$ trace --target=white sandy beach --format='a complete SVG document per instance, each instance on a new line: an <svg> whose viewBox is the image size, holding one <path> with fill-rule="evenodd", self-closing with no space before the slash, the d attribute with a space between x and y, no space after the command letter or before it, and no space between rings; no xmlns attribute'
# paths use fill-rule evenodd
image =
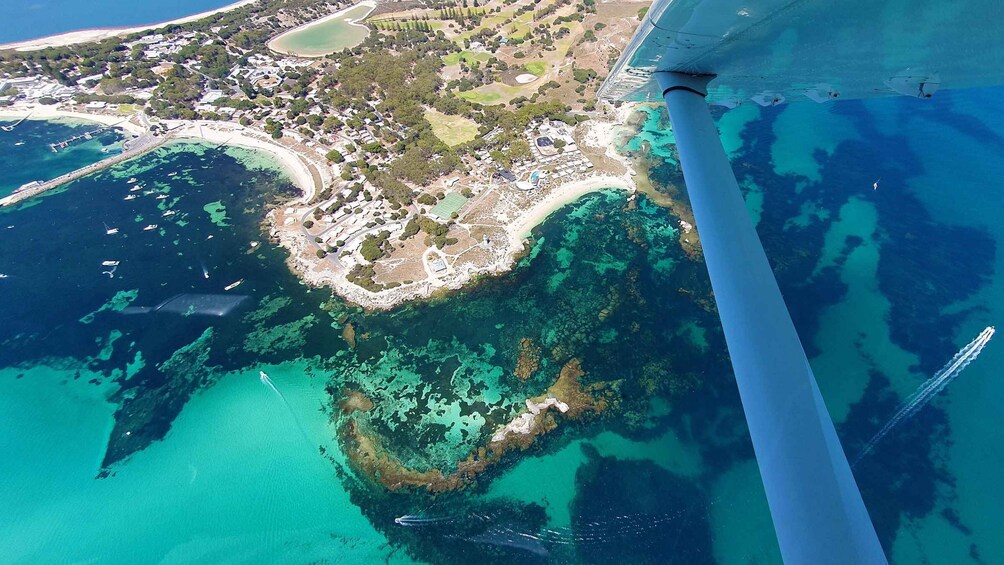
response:
<svg viewBox="0 0 1004 565"><path fill-rule="evenodd" d="M316 188L308 163L293 150L274 142L267 136L236 124L220 122L169 121L164 122L171 130L171 135L177 139L189 139L202 140L217 144L224 144L238 146L265 152L273 156L290 176L294 184L304 192L303 197L304 201L309 201L315 192Z"/></svg>
<svg viewBox="0 0 1004 565"><path fill-rule="evenodd" d="M307 161L293 150L275 142L267 135L233 123L208 121L204 122L180 121L167 120L163 122L171 131L171 138L202 140L217 144L225 143L265 152L273 156L289 175L294 184L304 192L304 198L309 200L317 190ZM88 121L120 128L132 134L137 135L144 133L146 128L132 120L128 115L112 115L87 113L61 109L56 106L32 105L13 108L0 108L0 119L16 120L26 117L33 120L58 120L63 119ZM328 175L325 168L314 163L323 180Z"/></svg>
<svg viewBox="0 0 1004 565"><path fill-rule="evenodd" d="M532 229L543 222L549 216L562 207L577 200L587 194L607 189L635 190L633 181L630 176L596 175L588 178L563 184L554 189L540 201L536 203L515 222L505 228L513 245L522 247L522 240L527 237Z"/></svg>
<svg viewBox="0 0 1004 565"><path fill-rule="evenodd" d="M362 6L370 8L365 15L357 19L347 21L347 24L366 28L366 26L357 22L365 19L376 7L376 2L369 0L365 0L356 4L349 6L331 14L304 24L292 29L285 31L267 42L267 47L274 52L286 54L286 50L280 46L281 41L290 35L311 27L322 24L333 19L341 17L348 12ZM314 56L303 56L309 58Z"/></svg>
<svg viewBox="0 0 1004 565"><path fill-rule="evenodd" d="M241 0L223 7L176 19L163 22L132 27L114 28L106 28L79 30L41 38L5 44L0 44L0 50L11 49L19 51L30 51L44 49L50 47L58 47L103 40L108 38L123 36L138 32L160 28L167 25L186 23L199 20L217 13L224 12L257 2L257 0Z"/></svg>
<svg viewBox="0 0 1004 565"><path fill-rule="evenodd" d="M134 135L138 135L146 131L144 127L130 120L131 116L127 115L113 115L85 113L60 109L53 105L33 105L31 106L19 106L11 108L0 108L0 119L18 120L27 117L33 120L57 120L64 119L89 121L120 128Z"/></svg>

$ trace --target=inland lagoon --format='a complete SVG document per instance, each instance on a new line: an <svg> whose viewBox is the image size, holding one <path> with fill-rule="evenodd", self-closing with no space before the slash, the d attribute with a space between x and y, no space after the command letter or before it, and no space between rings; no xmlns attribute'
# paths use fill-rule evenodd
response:
<svg viewBox="0 0 1004 565"><path fill-rule="evenodd" d="M269 41L268 47L277 53L302 57L322 57L329 54L359 45L369 34L368 28L360 23L376 6L371 2L361 2L351 7L284 33Z"/></svg>

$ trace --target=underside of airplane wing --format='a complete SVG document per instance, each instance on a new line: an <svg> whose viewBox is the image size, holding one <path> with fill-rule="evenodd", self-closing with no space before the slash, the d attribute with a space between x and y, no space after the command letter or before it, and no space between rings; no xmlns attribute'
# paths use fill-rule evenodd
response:
<svg viewBox="0 0 1004 565"><path fill-rule="evenodd" d="M929 97L939 88L966 88L999 84L1004 73L1004 52L1000 26L1004 13L1004 3L999 0L843 0L839 2L811 0L656 0L599 93L601 99L661 102L662 94L652 75L659 70L695 74L712 74L716 77L708 86L708 103L731 107L751 101L764 106L799 100L822 102L837 99L898 95Z"/></svg>
<svg viewBox="0 0 1004 565"><path fill-rule="evenodd" d="M938 89L986 86L1004 83L1004 40L998 30L1004 8L1002 0L841 0L657 0L643 18L642 25L600 89L599 96L608 100L666 102L679 156L756 457L783 558L786 563L882 563L886 560L843 450L721 144L707 104L731 107L748 102L768 106L799 100L821 102L888 95L930 98Z"/></svg>

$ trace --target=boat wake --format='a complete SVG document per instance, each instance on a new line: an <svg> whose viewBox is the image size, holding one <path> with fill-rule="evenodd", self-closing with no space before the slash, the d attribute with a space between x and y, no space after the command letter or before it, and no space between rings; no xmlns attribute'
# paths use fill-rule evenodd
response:
<svg viewBox="0 0 1004 565"><path fill-rule="evenodd" d="M307 435L298 418L294 410L280 390L276 386L269 376L263 371L259 371L260 380L262 384L266 385L281 401L288 412L293 419L301 435L308 445L316 448Z"/></svg>
<svg viewBox="0 0 1004 565"><path fill-rule="evenodd" d="M559 546L596 547L614 544L637 543L641 540L651 540L655 531L663 534L676 523L684 527L689 516L700 508L690 507L673 512L628 514L619 515L611 514L596 517L591 520L578 523L574 526L549 528L532 528L520 523L519 519L505 513L487 513L479 512L434 516L419 514L408 514L394 519L395 524L406 527L426 529L430 534L473 543L494 545L516 549L543 556L549 555L551 550ZM709 507L718 501L707 502Z"/></svg>
<svg viewBox="0 0 1004 565"><path fill-rule="evenodd" d="M277 388L273 382L270 378L264 371L260 371L260 381L271 389L282 401L288 408L289 406L284 396Z"/></svg>
<svg viewBox="0 0 1004 565"><path fill-rule="evenodd" d="M921 385L901 406L896 413L865 446L852 463L852 467L872 451L881 440L885 437L896 427L919 412L926 404L949 384L972 362L977 358L994 334L996 330L992 325L982 331L975 339L961 349L947 364L932 377Z"/></svg>

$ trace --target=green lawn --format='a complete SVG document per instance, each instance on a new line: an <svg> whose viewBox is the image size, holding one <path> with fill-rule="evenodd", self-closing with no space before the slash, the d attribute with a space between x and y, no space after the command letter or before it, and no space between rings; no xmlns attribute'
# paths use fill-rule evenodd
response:
<svg viewBox="0 0 1004 565"><path fill-rule="evenodd" d="M425 113L425 118L430 122L434 134L443 142L452 147L471 141L477 137L479 129L477 124L471 120L461 116L452 116L444 114L432 109L427 109Z"/></svg>
<svg viewBox="0 0 1004 565"><path fill-rule="evenodd" d="M524 69L529 73L539 77L543 75L546 69L546 63L543 61L535 61L524 65Z"/></svg>
<svg viewBox="0 0 1004 565"><path fill-rule="evenodd" d="M451 218L452 214L459 211L469 199L456 192L452 192L445 195L445 197L431 209L429 213L442 219L447 219Z"/></svg>
<svg viewBox="0 0 1004 565"><path fill-rule="evenodd" d="M477 90L470 90L472 91L458 92L457 95L461 98L473 103L489 105L501 99L502 95L496 92L481 92Z"/></svg>

